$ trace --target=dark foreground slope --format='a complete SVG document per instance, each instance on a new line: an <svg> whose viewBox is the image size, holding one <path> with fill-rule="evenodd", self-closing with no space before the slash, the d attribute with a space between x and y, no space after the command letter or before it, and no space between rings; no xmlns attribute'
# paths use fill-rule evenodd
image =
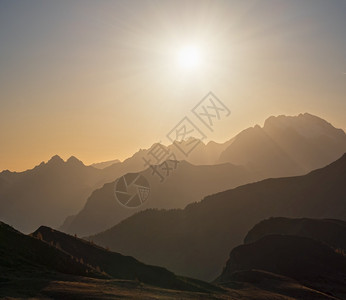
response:
<svg viewBox="0 0 346 300"><path fill-rule="evenodd" d="M94 278L100 278L133 280L159 287L181 290L202 291L217 290L217 288L209 284L197 280L180 277L165 269L160 267L146 265L131 257L112 252L88 242L65 234L46 227L41 227L30 236L22 234L4 223L0 223L0 267L5 278L12 274L19 276L23 273L41 274L45 272L57 272L66 274L93 277Z"/></svg>
<svg viewBox="0 0 346 300"><path fill-rule="evenodd" d="M38 299L91 300L130 299L145 300L159 299L169 300L173 299L190 300L211 300L215 299L224 300L286 300L303 299L326 300L335 300L335 298L306 287L292 280L281 280L278 286L263 289L256 286L256 284L249 284L241 282L237 282L237 288L232 288L224 287L223 292L211 293L192 292L158 288L135 281L117 280L105 280L83 277L67 277L64 275L57 275L53 279L41 278L29 278L23 279L14 283L8 282L1 282L0 299Z"/></svg>
<svg viewBox="0 0 346 300"><path fill-rule="evenodd" d="M206 283L196 280L176 276L175 274L163 268L159 267L146 265L129 256L125 256L108 250L81 239L52 229L44 226L42 226L32 234L33 236L42 238L42 240L50 244L58 245L58 248L97 270L101 270L112 278L128 280L135 280L144 283L160 287L181 290L190 290L194 291L213 290L216 288Z"/></svg>
<svg viewBox="0 0 346 300"><path fill-rule="evenodd" d="M346 222L344 221L333 219L316 219L302 218L298 219L294 218L287 218L279 217L277 218L271 218L264 220L257 224L249 231L244 240L244 244L252 243L260 239L265 236L275 234L300 236L309 238L320 241L327 244L333 248L346 251Z"/></svg>
<svg viewBox="0 0 346 300"><path fill-rule="evenodd" d="M308 289L329 295L335 299L346 299L346 282L345 229L345 221L333 219L310 219L306 218L296 219L279 217L267 219L257 224L250 230L245 239L244 244L233 249L223 271L215 282L225 286L231 286L237 283L250 284L262 289L267 289L274 291L284 292L286 295L301 299L315 299L300 289L297 294L295 289L287 289L282 286L290 286L289 282L302 284Z"/></svg>
<svg viewBox="0 0 346 300"><path fill-rule="evenodd" d="M216 282L227 284L227 281L240 280L242 275L244 281L251 281L250 278L258 274L251 274L252 270L261 270L285 276L296 280L300 283L313 289L338 297L345 299L346 295L346 257L333 249L326 244L306 237L283 235L268 235L253 243L242 245L235 248L231 251L229 259L222 273Z"/></svg>
<svg viewBox="0 0 346 300"><path fill-rule="evenodd" d="M181 294L188 299L192 299L200 294L206 298L214 293L217 299L220 292L225 293L223 289L201 281L177 276L171 272L163 268L145 265L131 257L112 252L79 239L53 230L47 227L41 227L33 235L25 235L17 231L5 223L0 222L0 297L15 297L25 298L32 297L39 298L52 297L56 299L118 299L118 296L140 299L151 299L157 294L177 295Z"/></svg>
<svg viewBox="0 0 346 300"><path fill-rule="evenodd" d="M232 283L232 287L219 287L196 280L176 276L172 273L162 268L144 265L133 258L110 252L104 249L82 240L50 229L46 227L41 227L33 234L35 237L23 235L6 224L1 223L0 230L0 299L21 299L25 298L44 299L136 299L246 299L263 299L288 300L287 296L298 297L307 296L311 299L334 299L327 295L311 289L291 279L276 281L270 287L266 286L264 288L253 283L245 283L238 279Z"/></svg>
<svg viewBox="0 0 346 300"><path fill-rule="evenodd" d="M0 222L0 267L2 276L7 275L12 272L19 273L22 271L29 272L48 272L52 270L67 274L85 276L89 276L99 278L105 278L110 277L105 274L102 274L91 266L88 266L78 261L71 255L58 249L54 246L35 238L23 234L17 231L5 223Z"/></svg>
<svg viewBox="0 0 346 300"><path fill-rule="evenodd" d="M207 197L199 203L189 205L183 210L149 210L135 215L106 231L92 237L95 243L109 247L115 251L131 255L147 263L164 266L177 273L205 280L212 280L220 274L222 267L228 256L229 250L240 244L250 228L263 219L274 216L324 218L336 218L346 220L346 155L343 155L339 160L323 168L303 176L286 178L270 179L243 186Z"/></svg>

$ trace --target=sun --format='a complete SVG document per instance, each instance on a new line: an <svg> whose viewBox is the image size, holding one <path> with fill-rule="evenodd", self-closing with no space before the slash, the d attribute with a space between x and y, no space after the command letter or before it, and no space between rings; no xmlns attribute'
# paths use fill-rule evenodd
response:
<svg viewBox="0 0 346 300"><path fill-rule="evenodd" d="M180 68L186 70L194 70L200 67L203 63L203 54L202 50L198 47L193 45L188 45L190 46L185 46L179 49L178 53L177 54L177 62Z"/></svg>

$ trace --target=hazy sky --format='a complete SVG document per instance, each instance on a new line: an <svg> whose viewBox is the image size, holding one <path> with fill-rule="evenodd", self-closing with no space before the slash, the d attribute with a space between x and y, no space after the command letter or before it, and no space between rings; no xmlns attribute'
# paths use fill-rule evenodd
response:
<svg viewBox="0 0 346 300"><path fill-rule="evenodd" d="M191 109L208 91L213 91L232 111L231 115L220 122L212 133L205 131L210 140L225 141L244 128L263 123L268 116L283 114L294 115L305 111L324 118L337 127L346 129L346 4L344 0L305 0L201 1L52 1L0 0L0 169L25 170L56 154L65 158L74 155L87 163L126 157L141 148L146 148L155 142L167 143L166 134L185 116L191 116ZM176 62L180 49L191 45L198 49L202 62L196 69L185 69Z"/></svg>

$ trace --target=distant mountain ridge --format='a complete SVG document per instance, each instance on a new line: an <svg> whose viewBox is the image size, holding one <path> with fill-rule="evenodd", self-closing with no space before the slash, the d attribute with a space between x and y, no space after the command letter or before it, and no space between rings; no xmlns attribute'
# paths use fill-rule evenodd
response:
<svg viewBox="0 0 346 300"><path fill-rule="evenodd" d="M301 175L314 169L319 168L335 160L346 152L346 133L341 129L337 129L325 120L310 114L307 113L296 116L285 116L269 117L265 122L263 128L257 125L247 129L238 134L230 145L221 153L219 162L228 162L246 166L251 169L260 173L265 177L277 177Z"/></svg>
<svg viewBox="0 0 346 300"><path fill-rule="evenodd" d="M85 201L92 191L101 186L105 183L113 180L125 173L129 171L138 171L141 169L135 165L114 164L101 170L90 166L86 166L79 160L72 156L66 162L57 155L54 155L47 163L43 162L34 168L23 172L16 172L4 171L0 173L0 218L5 221L25 232L30 232L42 224L44 224L54 227L58 227L68 215L74 214L84 205Z"/></svg>
<svg viewBox="0 0 346 300"><path fill-rule="evenodd" d="M249 229L261 220L272 216L322 218L333 218L346 220L345 200L346 196L346 153L341 158L329 165L303 176L269 179L253 183L205 197L201 202L188 205L184 210L149 210L138 213L106 231L91 237L95 242L101 245L107 245L115 251L132 255L147 263L164 266L180 274L206 280L212 280L219 275L224 262L227 258L229 250L241 243ZM140 244L146 247L136 247Z"/></svg>
<svg viewBox="0 0 346 300"><path fill-rule="evenodd" d="M60 229L65 232L82 236L94 234L107 229L137 212L150 208L166 209L175 208L183 208L192 202L200 200L205 195L234 187L250 182L256 181L258 178L245 168L240 166L235 166L228 163L217 165L196 166L184 161L179 162L167 162L172 169L176 163L177 167L162 183L159 177L152 174L152 169L149 168L139 173L145 177L148 181L150 186L150 197L142 206L133 208L125 207L118 202L115 196L115 182L105 184L102 188L94 191L87 201L84 207L77 215L70 217Z"/></svg>
<svg viewBox="0 0 346 300"><path fill-rule="evenodd" d="M175 154L177 160L185 160L193 164L202 165L209 165L228 162L237 165L242 165L253 168L256 172L261 172L264 177L278 177L303 174L332 162L342 155L346 150L346 134L342 129L338 129L328 122L317 116L307 113L302 113L296 116L288 116L282 115L269 117L265 121L263 127L257 125L247 128L229 140L223 143L218 143L211 141L206 144L199 140L198 146L187 156L180 152L176 146L172 144L167 146L160 144L160 147ZM153 148L155 144L147 149L141 149L132 156L128 160L138 159L140 162ZM276 169L268 169L268 166L262 162L268 163L268 159L275 160Z"/></svg>
<svg viewBox="0 0 346 300"><path fill-rule="evenodd" d="M140 208L130 211L114 202L114 192L109 184L94 193L88 198L84 207L76 216L70 216L60 228L62 231L84 235L89 235L109 228L134 213L147 208L181 208L190 203L200 200L203 196L254 181L270 177L301 175L332 162L346 152L346 134L340 129L335 129L332 125L320 118L306 113L291 117L281 116L268 118L263 127L257 126L245 130L223 144L212 142L205 144L201 142L187 158L173 145L166 146L159 144L154 144L151 148L139 151L126 161L141 163L157 146L170 153L174 153L176 159L206 165L216 165L218 161L244 166L248 174L247 179L242 176L242 180L237 180L235 170L231 171L220 167L205 166L200 168L193 166L182 170L174 171L174 179L178 173L182 180L176 180L174 184L170 178L161 186L150 176L151 170L141 172L146 178L150 179L151 193L159 192ZM197 184L201 183L190 192L188 188ZM183 141L181 145L183 147L190 141ZM220 182L229 179L229 183L220 184ZM166 203L157 199L164 198ZM202 176L202 171L207 173ZM195 168L195 173L191 172ZM172 205L167 205L168 201Z"/></svg>
<svg viewBox="0 0 346 300"><path fill-rule="evenodd" d="M346 151L346 134L320 118L309 114L302 114L293 117L281 116L268 118L263 127L257 126L246 129L225 143L210 142L206 144L201 142L187 157L178 150L175 145L159 146L175 154L177 161L186 160L191 163L199 165L212 165L226 163L241 166L248 170L252 175L248 181L238 181L242 184L264 178L300 175L334 161ZM7 171L0 172L0 218L27 233L42 224L57 228L66 220L62 228L66 230L73 223L74 215L82 211L93 191L129 172L141 172L146 168L143 158L150 155L157 143L148 149L141 150L122 162L106 162L109 166L99 169L89 166L85 166L78 158L72 157L65 162L58 156L53 157L48 163L42 163L33 169L18 173ZM105 216L106 221L103 226L111 226L120 219L115 218L114 222L109 222L109 217ZM217 192L211 187L203 187L206 193L212 193ZM81 223L78 232L91 233L90 229L84 230ZM220 190L237 186L233 184L220 186ZM192 194L191 201L199 201ZM201 198L207 194L195 194ZM95 230L104 230L104 227L95 228ZM152 164L158 163L153 160ZM219 174L217 179L223 175Z"/></svg>
<svg viewBox="0 0 346 300"><path fill-rule="evenodd" d="M99 169L103 169L117 163L121 163L121 161L117 159L113 160L103 162L95 163L91 164L92 167Z"/></svg>

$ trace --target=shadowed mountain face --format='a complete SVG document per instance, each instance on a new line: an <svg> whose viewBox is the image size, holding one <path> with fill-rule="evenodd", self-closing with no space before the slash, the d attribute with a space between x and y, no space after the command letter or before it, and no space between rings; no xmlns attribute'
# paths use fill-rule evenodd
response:
<svg viewBox="0 0 346 300"><path fill-rule="evenodd" d="M139 213L127 219L110 229L104 232L91 237L97 244L109 246L112 250L131 255L147 263L164 266L178 273L206 280L212 280L220 274L223 264L227 259L229 250L241 243L248 230L261 220L272 216L346 219L345 201L346 197L346 155L343 155L340 159L324 168L312 172L303 176L286 178L270 179L250 184L209 196L200 202L189 205L183 210L170 210L166 211L150 210Z"/></svg>
<svg viewBox="0 0 346 300"><path fill-rule="evenodd" d="M346 223L345 221L330 219L312 219L304 218L300 219L286 218L278 217L280 218L272 218L262 221L254 226L248 233L244 239L244 243L247 244L255 242L265 236L270 235L289 235L300 236L309 238L320 241L327 244L333 248L346 251Z"/></svg>
<svg viewBox="0 0 346 300"><path fill-rule="evenodd" d="M30 232L42 224L57 227L66 220L61 230L73 233L87 234L97 232L115 224L132 213L116 212L113 219L114 204L110 211L103 214L105 205L102 197L100 208L96 208L98 216L92 216L84 211L92 200L97 202L94 194L88 199L92 192L107 182L111 182L129 172L139 172L145 169L144 160L155 147L155 143L151 148L139 151L129 158L122 162L116 162L107 167L103 164L101 169L85 166L77 159L72 157L66 162L57 156L53 157L48 163L43 163L31 170L19 173L5 171L0 173L0 217L5 221L25 232ZM336 129L324 120L308 114L295 117L272 117L267 119L263 128L256 126L242 132L232 139L225 143L210 142L206 144L200 143L187 157L179 151L174 144L167 147L161 145L167 152L174 153L177 160L187 160L191 163L208 165L223 162L230 162L236 165L241 165L251 172L251 178L246 179L241 176L239 181L230 178L229 184L219 184L220 180L228 172L217 174L215 182L207 183L191 195L190 200L185 199L190 196L185 193L185 188L181 189L181 181L177 180L178 185L171 185L172 190L183 190L175 195L174 201L167 200L171 205L147 206L162 208L179 208L208 194L263 178L301 174L333 161L346 150L346 135L342 130ZM184 186L195 184L192 178L186 177ZM85 214L92 219L89 226L81 216ZM160 187L156 195L170 194L170 190L164 193ZM75 221L73 216L85 206ZM205 184L197 179L195 183ZM190 141L183 141L182 146ZM197 176L191 171L190 175ZM107 166L112 162L106 162ZM204 172L209 170L198 170Z"/></svg>
<svg viewBox="0 0 346 300"><path fill-rule="evenodd" d="M245 130L236 136L233 141L223 152L220 156L219 162L228 162L246 166L257 172L261 173L265 177L276 177L300 175L330 163L342 155L346 150L346 135L343 130L334 128L331 124L318 117L305 113L295 117L285 116L271 117L266 120L263 127L257 126Z"/></svg>
<svg viewBox="0 0 346 300"><path fill-rule="evenodd" d="M231 288L227 287L220 287L193 279L177 276L165 269L158 267L146 265L131 257L112 252L88 242L54 230L50 228L42 226L30 236L24 235L5 224L0 222L0 297L10 298L61 299L130 299L220 299L229 300L246 299L250 300L267 299L286 300L287 296L304 299L309 297L313 299L332 299L326 295L306 287L288 278L273 274L266 274L266 278L275 279L274 284L261 286L253 282L244 284L244 276L236 278Z"/></svg>
<svg viewBox="0 0 346 300"><path fill-rule="evenodd" d="M228 262L217 282L227 282L236 278L235 272L244 271L248 271L246 282L251 275L251 270L261 270L289 277L294 279L308 287L312 288L331 295L345 299L346 293L346 256L336 252L326 244L312 239L298 236L278 235L269 235L260 239L253 243L239 246L232 250Z"/></svg>
<svg viewBox="0 0 346 300"><path fill-rule="evenodd" d="M316 116L307 113L296 116L271 116L265 122L263 128L257 125L244 130L228 141L223 143L217 143L212 141L206 144L200 141L195 149L187 156L182 153L174 144L167 146L160 145L169 153L174 153L174 159L179 160L185 160L196 165L208 165L229 162L236 165L242 165L250 168L254 171L261 173L262 177L275 177L297 175L301 175L313 170L324 166L334 161L346 152L346 135L342 129L338 129L334 127L326 121ZM139 151L132 157L128 160L137 160L139 164L144 156L150 153L153 147ZM178 143L183 150L188 142L182 142L182 144Z"/></svg>
<svg viewBox="0 0 346 300"><path fill-rule="evenodd" d="M254 285L259 288L282 292L284 289L286 295L303 299L315 299L316 295L314 297L301 294L302 290L299 291L300 296L291 294L294 290L282 288L282 284L292 286L296 282L306 287L338 299L346 299L346 258L345 254L346 228L346 222L334 219L314 219L304 218L298 219L278 217L265 220L255 225L248 233L245 239L244 244L233 249L223 271L216 281L223 286L230 286L241 283Z"/></svg>
<svg viewBox="0 0 346 300"><path fill-rule="evenodd" d="M110 166L114 164L116 164L120 163L120 161L116 159L117 160L113 160L97 163L93 163L91 166L98 169L103 169Z"/></svg>
<svg viewBox="0 0 346 300"><path fill-rule="evenodd" d="M97 190L89 197L85 206L72 220L68 220L61 229L68 233L81 235L83 236L93 234L109 228L137 212L150 208L168 209L173 208L182 208L192 202L200 200L205 195L238 186L242 184L254 181L258 179L243 167L234 166L230 164L226 164L210 166L195 166L183 161L178 163L173 161L168 161L169 166L173 169L162 183L159 176L152 174L152 169L150 168L140 173L146 178L150 186L150 192L148 200L140 207L130 208L123 205L118 202L115 196L115 183L105 184L102 188Z"/></svg>
<svg viewBox="0 0 346 300"><path fill-rule="evenodd" d="M192 279L179 277L163 268L146 265L131 257L112 252L79 239L53 230L47 227L41 227L31 236L25 235L15 230L11 227L1 222L0 223L0 283L3 275L6 275L5 280L11 280L14 276L18 281L19 277L23 279L27 276L34 278L45 276L48 278L54 278L58 274L85 276L94 278L107 279L119 279L134 280L155 286L179 290L196 291L217 291L221 289L207 283Z"/></svg>
<svg viewBox="0 0 346 300"><path fill-rule="evenodd" d="M30 232L42 224L44 224L55 227L61 225L66 216L73 214L82 208L87 198L93 190L131 170L136 171L138 170L135 164L115 164L102 170L86 166L76 158L72 157L65 162L58 156L54 156L51 160L46 163L42 163L34 169L19 173L5 171L0 174L0 218L5 221L25 232Z"/></svg>
<svg viewBox="0 0 346 300"><path fill-rule="evenodd" d="M0 218L24 232L30 232L42 224L58 228L65 220L64 229L71 222L74 216L69 217L66 221L66 217L76 213L82 209L91 193L96 189L101 187L107 182L111 182L129 172L139 172L145 169L144 157L152 150L155 144L151 148L139 151L123 162L111 161L90 166L86 166L75 157L71 157L65 162L57 155L51 158L47 163L43 162L34 168L23 172L11 172L7 170L0 173ZM207 146L201 143L195 153L193 161L202 161L203 156L209 162L217 161L219 153L226 147L227 143L221 144L210 142ZM83 229L85 233L96 232L107 227L98 227L91 231ZM105 223L110 226L120 220L116 218L115 222ZM178 158L187 158L182 154L178 154Z"/></svg>
<svg viewBox="0 0 346 300"><path fill-rule="evenodd" d="M295 117L278 116L267 119L263 128L257 126L247 129L228 142L220 144L211 141L207 144L199 143L195 150L187 157L180 152L175 145L166 146L160 145L166 153L174 153L176 160L186 159L190 162L210 164L220 161L231 161L238 165L245 165L246 168L216 165L212 166L192 166L183 162L179 164L178 169L173 172L163 184L158 183L160 179L156 174L152 176L152 168L140 173L148 179L151 188L149 201L140 207L130 210L120 205L114 198L113 185L106 185L101 189L94 192L88 199L83 209L75 216L69 217L62 226L61 230L72 234L85 235L93 234L109 228L129 216L146 208L182 208L192 202L199 201L203 196L269 177L300 175L329 163L340 157L346 150L346 135L342 130L336 129L324 120L309 114L302 114ZM143 163L143 158L149 159L151 153L157 145L153 145L150 149L140 151L124 162ZM185 141L180 144L183 149L190 141Z"/></svg>
<svg viewBox="0 0 346 300"><path fill-rule="evenodd" d="M74 158L70 158L66 163L59 156L55 156L47 163L43 163L31 170L19 173L1 172L0 177L6 182L0 190L0 217L5 221L26 232L30 231L38 227L42 223L56 226L67 213L71 213L77 210L83 202L85 198L97 184L98 180L101 180L99 171L91 167L84 166L83 163Z"/></svg>
<svg viewBox="0 0 346 300"><path fill-rule="evenodd" d="M72 256L65 252L61 251L54 246L32 237L21 233L4 223L0 222L0 266L1 274L6 274L7 278L12 274L16 274L20 277L21 273L32 272L34 273L39 272L43 273L50 271L54 271L72 275L89 276L97 278L107 278L107 275L102 274L94 268L83 264L75 260Z"/></svg>
<svg viewBox="0 0 346 300"><path fill-rule="evenodd" d="M92 266L93 268L101 270L109 276L113 278L131 280L137 280L144 283L167 288L182 290L202 290L207 289L216 290L216 288L206 283L195 280L190 281L186 278L181 278L166 269L154 266L149 266L144 264L129 256L125 256L118 253L112 252L81 239L63 233L44 226L42 226L32 234L34 237L39 237L44 241L53 245L58 245L58 248L83 262L84 264Z"/></svg>

